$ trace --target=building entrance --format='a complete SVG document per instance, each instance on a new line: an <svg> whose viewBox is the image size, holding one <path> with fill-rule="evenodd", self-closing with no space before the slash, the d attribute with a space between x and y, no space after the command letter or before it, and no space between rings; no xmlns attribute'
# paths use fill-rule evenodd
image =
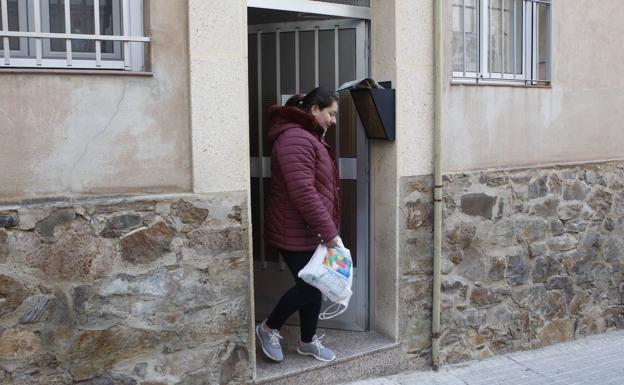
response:
<svg viewBox="0 0 624 385"><path fill-rule="evenodd" d="M368 76L368 38L366 21L350 19L325 19L249 25L249 80L251 183L251 200L253 235L254 281L256 321L264 320L279 299L294 283L290 273L276 250L264 242L263 235L265 202L270 193L270 147L266 141L266 135L270 124L267 117L267 110L271 105L282 104L293 94L304 93L320 85L334 91L341 83ZM336 151L341 177L342 207L340 234L346 246L351 249L354 260L353 294L348 310L337 318L320 322L319 326L339 329L363 331L368 329L369 295L369 146L350 96L341 96L337 126L327 132L325 139ZM298 323L298 313L287 322L293 324ZM324 301L322 309L330 304Z"/></svg>

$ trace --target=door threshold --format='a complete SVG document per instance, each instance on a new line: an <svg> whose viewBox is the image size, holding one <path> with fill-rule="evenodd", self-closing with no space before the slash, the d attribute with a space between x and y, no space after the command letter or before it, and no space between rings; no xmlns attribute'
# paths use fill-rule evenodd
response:
<svg viewBox="0 0 624 385"><path fill-rule="evenodd" d="M256 351L256 384L299 384L303 383L307 385L335 383L369 376L379 372L380 365L388 368L382 372L385 373L395 372L392 368L396 365L394 349L398 355L399 344L389 338L374 332L359 332L329 329L319 329L316 334L325 336L322 342L336 353L337 359L331 362L325 362L319 361L310 356L304 356L297 353L296 348L299 341L299 326L284 326L280 332L283 336L282 345L284 353L284 361L277 363L266 359L258 345ZM360 360L363 362L356 364L349 361ZM332 381L328 376L332 377L336 376L336 381ZM369 360L370 355L370 366L365 362ZM387 359L382 358L387 355Z"/></svg>

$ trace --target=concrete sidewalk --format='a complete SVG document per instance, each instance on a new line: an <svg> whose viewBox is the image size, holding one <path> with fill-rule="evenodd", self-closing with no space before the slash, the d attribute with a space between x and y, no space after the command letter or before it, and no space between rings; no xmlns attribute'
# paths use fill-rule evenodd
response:
<svg viewBox="0 0 624 385"><path fill-rule="evenodd" d="M350 383L350 385L492 385L496 384L515 385L525 385L558 384L565 385L580 384L603 385L624 385L624 331L617 331L604 334L592 336L574 341L550 346L542 349L507 354L482 361L445 366L438 372L406 372L392 376Z"/></svg>

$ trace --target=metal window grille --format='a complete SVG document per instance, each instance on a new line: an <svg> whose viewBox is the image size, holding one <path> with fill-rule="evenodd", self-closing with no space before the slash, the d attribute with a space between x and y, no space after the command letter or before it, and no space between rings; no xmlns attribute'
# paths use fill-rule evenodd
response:
<svg viewBox="0 0 624 385"><path fill-rule="evenodd" d="M531 85L548 84L551 79L551 0L452 0L452 44L453 78L480 81L503 81L520 82Z"/></svg>
<svg viewBox="0 0 624 385"><path fill-rule="evenodd" d="M3 67L109 69L136 71L144 70L144 46L151 40L143 34L143 1L136 0L0 0L0 47L3 57L0 62Z"/></svg>

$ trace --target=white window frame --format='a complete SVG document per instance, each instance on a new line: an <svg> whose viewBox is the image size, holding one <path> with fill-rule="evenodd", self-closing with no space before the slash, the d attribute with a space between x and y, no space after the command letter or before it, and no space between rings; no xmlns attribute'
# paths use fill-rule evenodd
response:
<svg viewBox="0 0 624 385"><path fill-rule="evenodd" d="M113 4L112 8L113 14L113 35L121 36L123 32L122 21L122 13L121 9L122 5L122 0L113 0ZM51 40L46 38L43 42L43 58L62 58L66 57L66 51L53 51L51 48ZM40 0L42 9L42 28L43 32L50 32L51 27L49 13L49 4L50 0ZM113 53L108 53L102 52L100 57L104 60L113 60L122 61L123 57L121 47L121 43L117 42L113 42ZM95 57L95 53L81 52L72 52L72 57L76 59L89 59L93 60ZM73 49L66 44L65 49Z"/></svg>
<svg viewBox="0 0 624 385"><path fill-rule="evenodd" d="M0 31L0 37L6 42L10 36L20 38L20 51L5 49L0 51L5 60L0 60L0 68L24 67L29 68L60 68L99 69L137 71L145 71L144 55L145 45L151 40L143 35L143 0L120 0L120 10L116 12L120 20L112 35L101 35L99 27L99 0L94 0L94 23L95 29L93 34L86 34L70 33L70 23L65 23L65 33L49 33L50 26L49 17L49 0L19 0L20 20L20 31L8 31L7 0L0 0L0 13L2 13L3 27ZM71 44L72 39L95 40L95 53L72 53ZM66 52L54 52L50 50L50 38L62 39L66 40ZM113 41L114 50L113 54L101 52L101 41ZM70 2L67 0L65 8L65 19L69 19ZM24 30L23 14L26 14L27 26Z"/></svg>
<svg viewBox="0 0 624 385"><path fill-rule="evenodd" d="M26 8L26 2L21 0L17 0L18 10L18 24L20 30L27 29L28 24ZM19 45L21 47L17 50L10 49L10 55L14 57L28 57L28 39L24 38L19 38ZM7 25L8 30L8 14L6 17L2 13L2 26ZM9 43L9 37L2 37L3 45ZM2 51L0 49L0 54Z"/></svg>
<svg viewBox="0 0 624 385"><path fill-rule="evenodd" d="M501 0L476 0L478 17L476 30L478 35L478 49L477 72L465 71L466 56L465 41L463 41L464 49L462 61L464 67L463 71L452 70L453 82L459 83L492 82L519 82L530 85L550 84L552 58L551 54L552 2L548 0L517 0L522 2L522 36L521 59L522 67L521 71L505 72L505 61L501 60L501 71L493 72L489 69L490 59L489 55L490 37L489 29L491 16L490 5ZM549 8L547 24L548 28L546 42L547 46L546 50L548 58L546 68L546 79L537 79L539 62L537 41L539 37L538 8L535 4L546 4ZM462 30L465 38L464 14L461 10ZM517 49L513 49L514 63L518 62L515 57ZM501 10L501 21L504 20L504 10ZM462 0L461 8L465 10L465 4ZM505 56L505 50L501 49L501 56ZM504 33L503 25L501 25L501 33ZM514 14L517 8L512 5ZM501 44L504 44L505 39L501 39ZM514 23L517 17L513 17Z"/></svg>

